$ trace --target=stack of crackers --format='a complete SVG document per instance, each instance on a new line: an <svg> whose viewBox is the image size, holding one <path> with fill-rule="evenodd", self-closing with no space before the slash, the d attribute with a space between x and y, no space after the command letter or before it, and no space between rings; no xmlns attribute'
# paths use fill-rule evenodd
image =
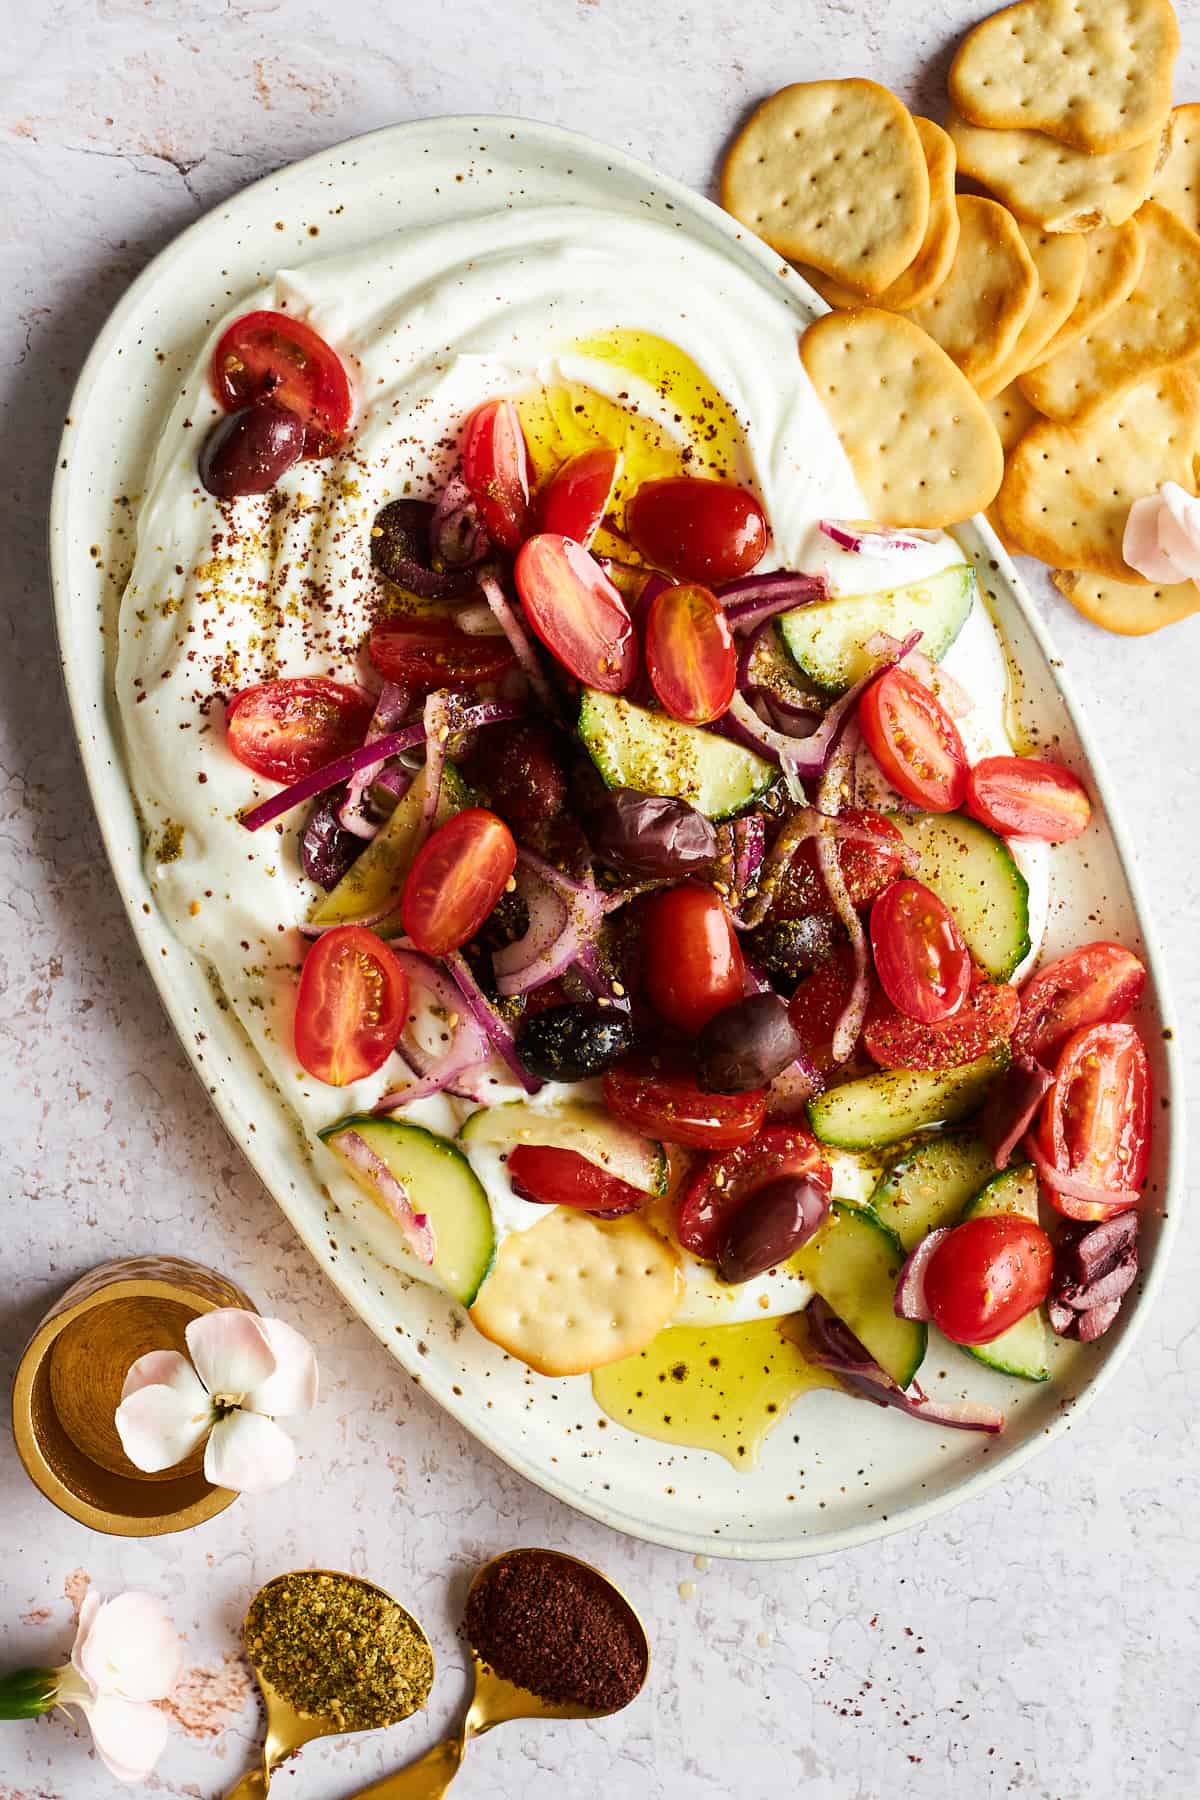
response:
<svg viewBox="0 0 1200 1800"><path fill-rule="evenodd" d="M1124 563L1121 543L1130 506L1170 479L1194 494L1200 447L1200 105L1170 105L1179 31L1169 0L1021 0L986 19L963 40L949 73L951 112L945 127L911 114L887 89L860 79L795 84L760 105L731 149L721 177L724 206L797 266L835 311L806 332L801 353L875 514L888 524L947 525L985 508L1006 546L1050 563L1056 584L1087 617L1117 632L1140 635L1200 609L1197 585L1156 586ZM987 194L962 190L964 176Z"/></svg>

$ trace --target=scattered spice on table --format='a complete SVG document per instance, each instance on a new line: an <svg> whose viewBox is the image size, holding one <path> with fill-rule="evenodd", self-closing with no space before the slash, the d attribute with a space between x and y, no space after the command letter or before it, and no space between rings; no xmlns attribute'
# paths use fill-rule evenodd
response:
<svg viewBox="0 0 1200 1800"><path fill-rule="evenodd" d="M372 1729L398 1721L425 1704L434 1676L433 1658L423 1633L408 1613L387 1595L354 1578L326 1572L300 1571L280 1577L263 1588L252 1602L245 1623L245 1641L252 1661L279 1695L304 1716L328 1717L347 1730Z"/></svg>
<svg viewBox="0 0 1200 1800"><path fill-rule="evenodd" d="M583 1565L549 1551L530 1549L511 1551L485 1567L470 1589L465 1616L467 1636L474 1650L497 1675L527 1689L549 1704L576 1704L598 1711L616 1710L632 1702L644 1682L649 1660L644 1635L630 1606L607 1581Z"/></svg>

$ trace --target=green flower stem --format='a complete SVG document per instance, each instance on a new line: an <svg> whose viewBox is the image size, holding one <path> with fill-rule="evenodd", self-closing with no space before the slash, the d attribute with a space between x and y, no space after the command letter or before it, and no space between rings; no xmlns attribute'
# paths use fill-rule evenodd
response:
<svg viewBox="0 0 1200 1800"><path fill-rule="evenodd" d="M35 1717L48 1711L56 1700L60 1670L45 1668L25 1668L0 1677L0 1719L21 1719Z"/></svg>

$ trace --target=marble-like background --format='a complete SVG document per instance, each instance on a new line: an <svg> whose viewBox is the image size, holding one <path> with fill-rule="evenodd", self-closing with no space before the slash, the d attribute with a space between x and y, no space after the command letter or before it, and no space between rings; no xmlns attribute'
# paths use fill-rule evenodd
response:
<svg viewBox="0 0 1200 1800"><path fill-rule="evenodd" d="M508 1727L475 1749L455 1793L554 1800L564 1789L612 1800L813 1799L987 1800L1013 1793L1064 1800L1186 1800L1200 1791L1196 1626L1200 1603L1196 1242L1185 1233L1161 1304L1103 1405L1007 1486L913 1534L835 1558L779 1566L708 1565L629 1541L569 1514L484 1453L398 1372L309 1261L226 1139L172 1039L120 913L83 788L55 663L43 539L54 448L72 381L105 314L148 258L197 215L244 183L319 146L400 119L454 111L508 111L552 120L612 141L702 189L746 106L787 79L868 72L937 117L954 38L977 15L970 4L858 0L536 0L392 6L373 0L4 0L0 103L0 256L3 267L0 606L0 1369L5 1379L43 1307L77 1272L110 1256L147 1248L191 1254L224 1269L314 1336L327 1395L303 1434L303 1476L280 1497L241 1503L195 1535L142 1545L94 1537L51 1510L0 1450L0 1667L60 1656L86 1570L103 1590L141 1584L165 1594L186 1637L190 1675L175 1700L179 1726L152 1786L205 1800L228 1788L253 1749L258 1719L234 1656L239 1613L258 1582L285 1567L322 1561L371 1573L403 1596L429 1627L442 1670L429 1716L392 1735L311 1748L279 1791L337 1797L426 1746L460 1707L466 1682L454 1624L471 1567L510 1542L558 1543L601 1562L626 1585L652 1627L656 1660L649 1691L629 1714L596 1726ZM1035 596L1090 711L1132 828L1187 1029L1199 998L1200 620L1149 640L1123 641L1093 631L1030 569ZM97 1800L115 1786L66 1721L0 1727L0 1800ZM1182 98L1200 93L1200 2L1183 0Z"/></svg>

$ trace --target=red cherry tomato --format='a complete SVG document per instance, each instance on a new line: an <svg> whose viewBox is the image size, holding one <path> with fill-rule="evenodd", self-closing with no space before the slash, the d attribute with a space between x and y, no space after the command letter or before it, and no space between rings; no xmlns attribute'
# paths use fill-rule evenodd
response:
<svg viewBox="0 0 1200 1800"><path fill-rule="evenodd" d="M959 1010L971 984L971 959L955 919L938 896L920 882L906 879L893 882L873 904L870 920L870 937L877 975L889 1001L910 1018L928 1024L949 1018Z"/></svg>
<svg viewBox="0 0 1200 1800"><path fill-rule="evenodd" d="M859 808L847 808L839 817L880 839L880 847L842 839L834 851L852 903L859 911L867 908L884 888L901 873L901 858L886 846L902 846L902 836L891 820L879 813ZM831 912L831 905L820 870L815 845L811 838L801 842L777 885L771 909L771 919L799 918L812 913Z"/></svg>
<svg viewBox="0 0 1200 1800"><path fill-rule="evenodd" d="M362 744L374 709L372 698L352 686L317 677L280 678L242 690L230 700L226 713L227 744L238 760L261 776L284 783L296 781Z"/></svg>
<svg viewBox="0 0 1200 1800"><path fill-rule="evenodd" d="M626 528L636 547L649 561L671 573L677 580L715 586L749 573L762 558L768 542L766 516L757 498L745 488L710 479L682 476L650 481L640 487L626 508Z"/></svg>
<svg viewBox="0 0 1200 1800"><path fill-rule="evenodd" d="M543 644L574 677L586 685L607 693L621 693L633 679L638 663L637 641L623 598L598 563L581 545L562 535L542 533L527 539L516 558L514 574L518 592L530 624Z"/></svg>
<svg viewBox="0 0 1200 1800"><path fill-rule="evenodd" d="M480 808L468 808L449 819L428 838L417 854L405 882L400 911L405 932L420 951L432 956L444 956L469 941L492 911L513 874L517 851L510 829L495 814Z"/></svg>
<svg viewBox="0 0 1200 1800"><path fill-rule="evenodd" d="M1013 1213L972 1218L955 1227L933 1252L925 1274L925 1295L932 1318L946 1336L963 1345L989 1343L1044 1302L1049 1291L1053 1267L1053 1246L1045 1231L1033 1220Z"/></svg>
<svg viewBox="0 0 1200 1800"><path fill-rule="evenodd" d="M730 916L720 897L710 887L688 883L652 895L645 908L642 933L644 988L657 1015L687 1033L695 1033L718 1012L744 995L744 961Z"/></svg>
<svg viewBox="0 0 1200 1800"><path fill-rule="evenodd" d="M718 1149L746 1143L758 1136L765 1116L767 1094L765 1088L734 1095L709 1094L699 1088L689 1068L683 1062L637 1056L607 1070L603 1079L605 1102L612 1113L642 1132L665 1141L701 1149Z"/></svg>
<svg viewBox="0 0 1200 1800"><path fill-rule="evenodd" d="M303 1068L318 1080L339 1087L361 1080L380 1068L395 1047L407 1015L408 982L403 968L389 947L372 932L358 926L340 926L321 935L309 951L301 972L294 1028L295 1053Z"/></svg>
<svg viewBox="0 0 1200 1800"><path fill-rule="evenodd" d="M666 587L653 599L649 608L644 645L647 673L660 704L673 718L700 726L719 718L728 708L736 687L737 653L730 624L719 602L706 587L690 584Z"/></svg>
<svg viewBox="0 0 1200 1800"><path fill-rule="evenodd" d="M1137 1191L1144 1180L1149 1150L1149 1074L1146 1053L1137 1029L1126 1023L1092 1025L1072 1034L1063 1045L1056 1064L1054 1086L1048 1091L1037 1127L1038 1143L1050 1164L1104 1192ZM1050 1203L1067 1217L1098 1221L1125 1209L1122 1204L1085 1201L1063 1193L1047 1181L1044 1188Z"/></svg>
<svg viewBox="0 0 1200 1800"><path fill-rule="evenodd" d="M1075 775L1055 763L1026 757L996 756L983 759L970 769L967 780L966 810L996 833L1060 842L1076 838L1089 826L1092 807L1085 788Z"/></svg>
<svg viewBox="0 0 1200 1800"><path fill-rule="evenodd" d="M610 506L614 487L621 471L622 459L621 452L603 445L580 453L561 466L540 495L538 504L539 530L564 536L586 546L590 544Z"/></svg>
<svg viewBox="0 0 1200 1800"><path fill-rule="evenodd" d="M940 1070L971 1062L1010 1039L1017 1022L1020 1004L1015 988L981 979L969 992L955 1015L938 1023L918 1023L894 1007L880 994L868 1009L862 1040L869 1055L880 1067L913 1070Z"/></svg>
<svg viewBox="0 0 1200 1800"><path fill-rule="evenodd" d="M761 1188L784 1176L807 1176L829 1189L832 1179L831 1169L819 1144L806 1132L790 1125L767 1126L754 1141L709 1157L694 1169L683 1192L675 1226L681 1244L696 1256L716 1261L720 1239L730 1218Z"/></svg>
<svg viewBox="0 0 1200 1800"><path fill-rule="evenodd" d="M522 1198L546 1205L565 1205L600 1215L615 1217L640 1209L648 1197L632 1185L608 1173L580 1154L566 1149L519 1144L507 1157L507 1172L513 1188Z"/></svg>
<svg viewBox="0 0 1200 1800"><path fill-rule="evenodd" d="M229 326L218 341L211 366L211 382L218 401L228 412L268 399L296 414L305 425L305 455L310 458L331 454L346 433L353 411L353 395L347 371L337 354L318 333L300 319L278 311L259 310L242 316Z"/></svg>
<svg viewBox="0 0 1200 1800"><path fill-rule="evenodd" d="M1048 1065L1069 1035L1087 1025L1119 1022L1138 1003L1146 984L1146 968L1137 956L1115 943L1101 941L1075 949L1042 969L1022 990L1020 1019L1013 1037L1014 1056L1030 1056Z"/></svg>
<svg viewBox="0 0 1200 1800"><path fill-rule="evenodd" d="M895 666L872 683L860 698L857 717L867 745L887 780L904 798L930 812L952 811L961 806L966 795L968 766L965 749L955 723L933 694L905 670Z"/></svg>
<svg viewBox="0 0 1200 1800"><path fill-rule="evenodd" d="M468 687L492 681L514 665L514 657L506 638L464 632L447 619L436 615L396 618L376 627L369 640L368 652L372 665L389 680L414 688Z"/></svg>
<svg viewBox="0 0 1200 1800"><path fill-rule="evenodd" d="M854 956L849 944L842 942L816 970L798 983L789 1002L789 1019L803 1042L805 1054L820 1074L827 1075L837 1066L832 1051L833 1034L849 998L854 982Z"/></svg>
<svg viewBox="0 0 1200 1800"><path fill-rule="evenodd" d="M463 478L481 514L490 539L502 549L515 552L529 530L531 513L528 453L516 409L511 400L506 398L489 401L476 408L465 422L461 453Z"/></svg>

